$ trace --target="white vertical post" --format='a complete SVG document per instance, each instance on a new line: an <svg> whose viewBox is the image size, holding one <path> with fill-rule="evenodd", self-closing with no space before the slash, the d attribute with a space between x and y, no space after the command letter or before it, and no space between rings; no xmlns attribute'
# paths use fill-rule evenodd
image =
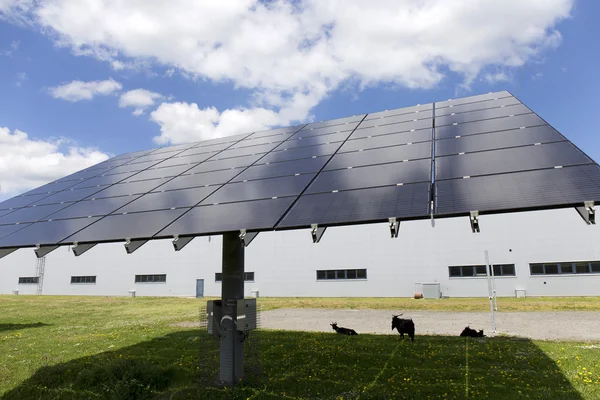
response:
<svg viewBox="0 0 600 400"><path fill-rule="evenodd" d="M491 283L490 268L489 255L488 250L485 250L486 269L486 273L488 284L488 291L490 304L490 308L492 323L492 330L495 334L496 330L495 317L494 311L493 296L492 281Z"/></svg>

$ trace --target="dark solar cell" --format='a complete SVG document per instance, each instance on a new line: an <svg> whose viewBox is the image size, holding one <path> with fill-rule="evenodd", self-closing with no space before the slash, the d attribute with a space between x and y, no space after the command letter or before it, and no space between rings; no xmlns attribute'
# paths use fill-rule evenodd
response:
<svg viewBox="0 0 600 400"><path fill-rule="evenodd" d="M79 218L93 216L105 216L117 210L126 204L135 200L139 195L134 196L125 196L105 198L93 200L86 200L75 203L53 214L44 219L62 219Z"/></svg>
<svg viewBox="0 0 600 400"><path fill-rule="evenodd" d="M432 147L432 142L425 142L415 144L381 148L347 153L335 154L325 168L325 170L340 169L350 167L355 167L395 162L399 162L407 160L413 160L425 158L431 159Z"/></svg>
<svg viewBox="0 0 600 400"><path fill-rule="evenodd" d="M143 194L153 190L171 178L163 178L161 179L157 179L117 184L111 186L99 192L94 194L93 198L100 198L130 195L139 194Z"/></svg>
<svg viewBox="0 0 600 400"><path fill-rule="evenodd" d="M151 154L156 154L169 153L177 151L182 151L190 148L195 146L199 143L197 142L193 142L195 143L188 143L177 145L160 148L159 148Z"/></svg>
<svg viewBox="0 0 600 400"><path fill-rule="evenodd" d="M70 181L64 182L58 182L47 184L23 194L26 195L41 194L53 192L57 192L68 188L73 186L78 182Z"/></svg>
<svg viewBox="0 0 600 400"><path fill-rule="evenodd" d="M337 190L344 190L411 183L415 182L430 181L431 167L431 162L428 158L427 160L422 160L373 166L331 171L327 171L320 173L308 189L306 193L310 193L329 192Z"/></svg>
<svg viewBox="0 0 600 400"><path fill-rule="evenodd" d="M37 194L26 196L18 196L4 201L0 203L0 210L13 208L24 207L32 204L36 202L49 196L49 194L44 193L42 194Z"/></svg>
<svg viewBox="0 0 600 400"><path fill-rule="evenodd" d="M218 189L218 186L210 186L208 187L201 187L160 192L149 193L130 203L118 211L118 213L126 213L169 209L173 208L192 207L199 203L205 198Z"/></svg>
<svg viewBox="0 0 600 400"><path fill-rule="evenodd" d="M74 190L65 190L44 198L40 200L35 203L37 205L52 204L64 202L70 202L77 201L81 200L98 192L107 187L105 186L101 187L93 187Z"/></svg>
<svg viewBox="0 0 600 400"><path fill-rule="evenodd" d="M396 124L394 123L408 122L423 119L429 119L433 118L433 110L424 110L407 114L403 114L385 117L380 118L375 120L366 120L363 124L365 127L367 124L374 123L379 125Z"/></svg>
<svg viewBox="0 0 600 400"><path fill-rule="evenodd" d="M487 100L473 103L469 103L452 107L436 107L435 112L435 117L437 118L454 113L456 114L461 113L487 109L513 105L520 104L522 103L514 97L505 97L497 100Z"/></svg>
<svg viewBox="0 0 600 400"><path fill-rule="evenodd" d="M151 168L162 168L175 166L182 165L189 165L190 168L195 165L208 159L216 153L205 153L201 154L198 154L180 157L174 157L159 163Z"/></svg>
<svg viewBox="0 0 600 400"><path fill-rule="evenodd" d="M390 217L409 218L426 217L429 212L429 183L418 183L402 186L391 186L367 189L359 189L340 192L309 195L302 196L276 228L307 227L314 223L324 226L328 225L385 221Z"/></svg>
<svg viewBox="0 0 600 400"><path fill-rule="evenodd" d="M397 115L414 113L417 111L421 112L428 110L432 110L433 106L433 103L429 103L427 104L423 104L415 106L408 107L395 109L379 112L374 113L370 113L366 116L365 121L368 120L387 117Z"/></svg>
<svg viewBox="0 0 600 400"><path fill-rule="evenodd" d="M365 117L365 113L360 115L357 115L349 117L341 118L337 119L318 122L311 123L306 125L303 129L304 130L310 129L314 129L331 126L347 125L353 123L361 121ZM342 130L342 128L339 129Z"/></svg>
<svg viewBox="0 0 600 400"><path fill-rule="evenodd" d="M513 116L522 114L526 114L531 112L528 108L521 104L518 104L505 107L493 108L482 110L448 115L439 117L436 116L435 122L436 128L456 123L460 124L475 121L485 120L495 118Z"/></svg>
<svg viewBox="0 0 600 400"><path fill-rule="evenodd" d="M63 204L57 204L37 206L32 206L18 209L10 213L0 217L0 225L20 223L36 222L57 211L70 205L72 203L65 203Z"/></svg>
<svg viewBox="0 0 600 400"><path fill-rule="evenodd" d="M215 160L224 159L228 158L244 156L248 155L261 154L269 152L280 144L279 142L275 143L270 143L258 145L225 150L217 154L212 158Z"/></svg>
<svg viewBox="0 0 600 400"><path fill-rule="evenodd" d="M260 160L257 164L261 164L278 162L296 160L294 159L314 158L333 154L340 146L341 142L335 143L307 147L295 148L287 150L282 150L274 151L262 158Z"/></svg>
<svg viewBox="0 0 600 400"><path fill-rule="evenodd" d="M251 230L270 230L294 201L294 197L282 198L214 205L196 207L157 235L163 237L175 235L214 234L244 229Z"/></svg>
<svg viewBox="0 0 600 400"><path fill-rule="evenodd" d="M472 211L494 211L541 208L546 206L583 204L584 201L600 201L600 168L596 165L586 165L555 169L539 170L452 180L438 181L436 185L436 196L437 214L466 214Z"/></svg>
<svg viewBox="0 0 600 400"><path fill-rule="evenodd" d="M547 125L543 125L529 128L495 132L478 135L473 135L463 136L459 138L452 138L435 141L435 151L436 157L455 154L497 149L520 146L531 145L538 143L547 143L557 141L563 141L564 137Z"/></svg>
<svg viewBox="0 0 600 400"><path fill-rule="evenodd" d="M209 172L203 173L182 175L172 179L163 185L156 188L154 191L173 190L185 188L198 187L202 186L224 184L243 171L242 167L237 169L232 169Z"/></svg>
<svg viewBox="0 0 600 400"><path fill-rule="evenodd" d="M88 187L94 187L99 186L110 185L126 180L131 177L137 172L125 172L125 173L106 175L99 176L88 179L81 182L71 187L75 190Z"/></svg>
<svg viewBox="0 0 600 400"><path fill-rule="evenodd" d="M358 138L388 134L392 133L407 132L419 130L430 130L433 126L433 119L424 119L415 121L403 122L394 124L378 125L374 123L381 120L374 120L366 121L357 128L350 137L353 139Z"/></svg>
<svg viewBox="0 0 600 400"><path fill-rule="evenodd" d="M289 149L294 148L312 146L331 143L341 142L347 139L350 135L352 131L345 131L345 132L326 134L316 136L308 137L304 137L298 136L300 133L297 134L288 140L280 144L276 149L277 150Z"/></svg>
<svg viewBox="0 0 600 400"><path fill-rule="evenodd" d="M258 154L256 155L250 155L244 156L213 161L211 160L204 162L199 165L188 171L188 173L195 173L215 171L236 168L246 167L251 165L259 159L265 155L263 154Z"/></svg>
<svg viewBox="0 0 600 400"><path fill-rule="evenodd" d="M208 205L218 203L244 201L262 199L267 199L275 197L283 197L299 195L316 174L303 174L305 175L291 176L250 181L244 182L230 183L223 186L201 203L201 205Z"/></svg>
<svg viewBox="0 0 600 400"><path fill-rule="evenodd" d="M13 225L0 225L0 248L4 247L8 247L2 245L2 241L1 239L21 229L25 228L32 224L15 224Z"/></svg>
<svg viewBox="0 0 600 400"><path fill-rule="evenodd" d="M41 245L47 245L56 244L68 236L93 223L99 219L97 216L93 218L83 218L73 219L55 220L47 222L38 222L30 225L10 235L0 239L0 247L19 247Z"/></svg>
<svg viewBox="0 0 600 400"><path fill-rule="evenodd" d="M427 142L432 140L432 130L430 129L411 132L407 132L370 137L358 139L354 139L346 141L337 153L342 153L354 151L371 149L394 146L412 143Z"/></svg>
<svg viewBox="0 0 600 400"><path fill-rule="evenodd" d="M545 122L535 114L531 113L532 114L516 115L513 117L506 117L480 121L471 122L454 125L448 125L435 128L435 135L436 139L441 139L453 137L484 133L498 131L516 129L523 127L529 127L541 125L545 125Z"/></svg>
<svg viewBox="0 0 600 400"><path fill-rule="evenodd" d="M590 160L569 142L558 142L545 144L482 152L436 158L436 179L443 179L511 172L536 169L551 168L558 166L563 166L590 163Z"/></svg>
<svg viewBox="0 0 600 400"><path fill-rule="evenodd" d="M317 128L311 128L307 127L294 135L295 138L301 137L306 138L316 136L336 133L347 132L354 130L358 126L358 122L349 123L340 125L335 125Z"/></svg>
<svg viewBox="0 0 600 400"><path fill-rule="evenodd" d="M230 149L234 149L253 146L262 145L273 143L277 143L278 144L284 141L293 136L293 132L289 132L291 133L278 134L271 136L253 138L251 137L237 143L231 146Z"/></svg>
<svg viewBox="0 0 600 400"><path fill-rule="evenodd" d="M176 209L174 210L165 210L126 214L125 215L119 214L111 215L103 218L96 223L63 240L65 244L76 242L84 243L91 242L112 241L130 239L141 239L150 238L184 213L188 209Z"/></svg>
<svg viewBox="0 0 600 400"><path fill-rule="evenodd" d="M303 125L300 125L269 130L255 132L247 139L254 139L264 137L272 136L280 134L288 133L292 133L297 131L301 129L305 126L305 124L301 124Z"/></svg>
<svg viewBox="0 0 600 400"><path fill-rule="evenodd" d="M60 179L54 182L76 181L72 184L78 183L76 182L79 181L103 174L107 173L113 170L112 168L104 168L100 169L90 170L81 171L76 173ZM115 168L121 168L120 166Z"/></svg>
<svg viewBox="0 0 600 400"><path fill-rule="evenodd" d="M463 104L503 98L512 96L509 92L505 91L496 92L480 95L466 97L454 99L450 99L446 101L435 102L435 109L444 107L455 106Z"/></svg>
<svg viewBox="0 0 600 400"><path fill-rule="evenodd" d="M239 181L271 178L275 177L309 173L316 173L324 166L328 159L328 157L319 157L317 158L310 158L270 164L263 164L250 167L232 180L235 181Z"/></svg>
<svg viewBox="0 0 600 400"><path fill-rule="evenodd" d="M221 143L223 144L207 145L200 145L177 154L176 158L177 157L183 157L200 154L215 154L231 146L231 143Z"/></svg>
<svg viewBox="0 0 600 400"><path fill-rule="evenodd" d="M194 165L180 165L169 167L148 169L140 172L128 178L127 181L131 182L152 179L165 178L174 177L179 175L192 168Z"/></svg>

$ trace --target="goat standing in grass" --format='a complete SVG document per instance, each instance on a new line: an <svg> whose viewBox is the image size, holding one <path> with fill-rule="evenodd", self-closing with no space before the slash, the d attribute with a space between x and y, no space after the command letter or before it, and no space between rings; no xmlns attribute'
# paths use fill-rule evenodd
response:
<svg viewBox="0 0 600 400"><path fill-rule="evenodd" d="M333 330L340 334L351 335L358 335L355 330L347 328L337 326L337 322L336 322L329 324L332 326Z"/></svg>
<svg viewBox="0 0 600 400"><path fill-rule="evenodd" d="M460 336L463 337L485 337L483 329L477 332L476 330L472 329L468 326L461 332Z"/></svg>
<svg viewBox="0 0 600 400"><path fill-rule="evenodd" d="M405 319L399 318L402 314L398 315L393 315L392 322L392 332L395 328L403 339L406 332L412 341L414 341L415 326L412 319Z"/></svg>

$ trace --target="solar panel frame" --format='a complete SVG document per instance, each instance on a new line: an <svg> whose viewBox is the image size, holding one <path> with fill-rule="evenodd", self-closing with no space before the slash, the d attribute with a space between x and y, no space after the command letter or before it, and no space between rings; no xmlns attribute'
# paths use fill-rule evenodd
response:
<svg viewBox="0 0 600 400"><path fill-rule="evenodd" d="M30 233L36 226L48 234L50 226L57 226L51 238L76 230L60 242L65 244L77 241L84 243L126 240L124 235L137 236L131 239L161 238L176 235L192 236L221 233L236 229L265 230L293 229L316 223L327 226L381 222L393 217L404 219L430 218L429 207L433 199L435 216L466 215L470 206L449 210L445 196L466 185L532 174L549 174L556 170L598 172L599 165L507 91L342 118L123 154L60 179L0 204L0 233L16 230L0 240L0 247L32 245L23 243L27 235L39 241L40 235ZM471 167L456 170L461 164L454 163L455 173L437 175L450 160L477 160L475 172L466 179L459 175ZM57 210L43 217L29 216L18 227L8 222L38 205L38 210ZM537 158L544 161L552 148L562 166L536 161L535 152L545 153ZM176 217L131 223L161 210ZM503 205L501 211L484 208L483 212L506 212L512 209ZM513 156L508 169L506 158L494 155L500 153ZM82 216L88 208L95 215L110 210L110 214ZM595 197L597 192L591 191L581 195ZM540 205L555 208L571 204ZM193 225L205 221L207 226ZM186 199L185 193L195 193Z"/></svg>

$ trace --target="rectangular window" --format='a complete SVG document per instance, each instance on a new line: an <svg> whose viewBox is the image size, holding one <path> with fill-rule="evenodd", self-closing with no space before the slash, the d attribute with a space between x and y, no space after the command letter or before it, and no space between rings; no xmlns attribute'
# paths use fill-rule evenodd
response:
<svg viewBox="0 0 600 400"><path fill-rule="evenodd" d="M573 264L571 263L561 263L560 266L560 273L563 274L570 274L574 273Z"/></svg>
<svg viewBox="0 0 600 400"><path fill-rule="evenodd" d="M254 272L245 272L244 275L244 280L247 281L254 281ZM215 282L222 282L222 273L215 273Z"/></svg>
<svg viewBox="0 0 600 400"><path fill-rule="evenodd" d="M156 274L154 275L136 275L135 278L135 282L138 283L166 283L166 274Z"/></svg>
<svg viewBox="0 0 600 400"><path fill-rule="evenodd" d="M367 274L366 269L349 269L345 270L317 270L316 272L317 280L346 280L367 279Z"/></svg>
<svg viewBox="0 0 600 400"><path fill-rule="evenodd" d="M449 277L486 277L486 265L476 265L474 266L449 266ZM516 276L515 271L515 264L502 264L500 265L496 265L490 266L490 274L493 268L494 276Z"/></svg>
<svg viewBox="0 0 600 400"><path fill-rule="evenodd" d="M562 275L600 273L600 261L585 261L583 262L571 262L549 263L540 263L530 264L531 275Z"/></svg>
<svg viewBox="0 0 600 400"><path fill-rule="evenodd" d="M95 284L96 282L96 276L72 276L71 279L71 284Z"/></svg>
<svg viewBox="0 0 600 400"><path fill-rule="evenodd" d="M39 277L19 277L19 279L18 283L21 284L38 284L39 280Z"/></svg>

